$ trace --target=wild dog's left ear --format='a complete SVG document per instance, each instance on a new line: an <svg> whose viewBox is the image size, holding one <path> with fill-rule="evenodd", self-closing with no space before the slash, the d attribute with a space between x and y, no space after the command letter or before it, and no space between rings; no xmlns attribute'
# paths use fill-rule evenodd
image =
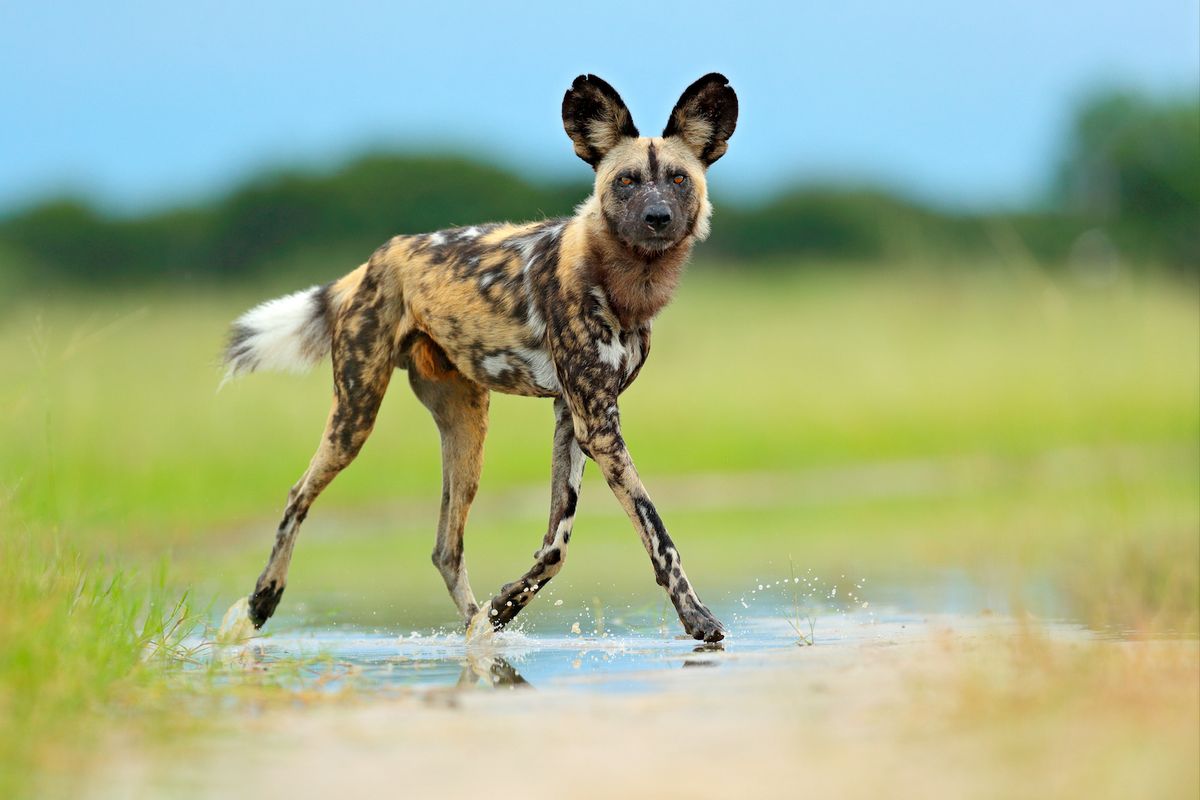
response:
<svg viewBox="0 0 1200 800"><path fill-rule="evenodd" d="M581 159L596 168L607 152L625 137L637 138L639 134L628 109L619 95L608 83L594 75L579 75L563 97L562 112L564 128L574 143L574 150Z"/></svg>
<svg viewBox="0 0 1200 800"><path fill-rule="evenodd" d="M684 91L672 112L663 133L663 137L679 137L707 167L720 158L727 151L727 141L735 130L738 113L738 100L726 77L718 73L709 73L692 84Z"/></svg>

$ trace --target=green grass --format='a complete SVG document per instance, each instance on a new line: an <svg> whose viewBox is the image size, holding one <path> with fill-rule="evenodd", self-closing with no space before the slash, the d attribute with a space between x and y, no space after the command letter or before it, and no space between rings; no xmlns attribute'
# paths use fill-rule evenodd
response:
<svg viewBox="0 0 1200 800"><path fill-rule="evenodd" d="M0 692L0 796L13 797L35 790L34 781L70 781L72 772L87 764L87 746L121 729L120 715L112 716L117 707L149 709L144 703L126 702L140 690L162 682L174 663L180 639L191 629L185 595L168 588L161 577L153 579L87 559L70 547L46 545L9 529L0 542ZM156 706L158 721L166 726L168 720Z"/></svg>

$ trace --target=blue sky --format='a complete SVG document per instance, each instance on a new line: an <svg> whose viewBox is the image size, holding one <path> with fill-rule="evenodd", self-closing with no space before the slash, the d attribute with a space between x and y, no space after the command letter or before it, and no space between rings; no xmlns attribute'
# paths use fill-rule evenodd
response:
<svg viewBox="0 0 1200 800"><path fill-rule="evenodd" d="M0 10L0 210L61 191L77 191L129 210L215 194L256 169L275 165L336 163L366 149L434 146L469 151L540 175L585 177L588 168L574 157L558 117L562 93L575 74L594 71L621 90L643 132L658 132L681 88L704 72L718 69L730 77L741 99L741 118L727 157L712 169L719 192L748 196L798 180L875 181L951 207L1022 203L1036 197L1056 157L1073 103L1097 87L1119 84L1159 92L1196 92L1200 62L1200 5L1194 0L1118 2L1063 0L734 3L635 2L486 4L370 2L327 4L276 0L198 3L128 2L28 2Z"/></svg>

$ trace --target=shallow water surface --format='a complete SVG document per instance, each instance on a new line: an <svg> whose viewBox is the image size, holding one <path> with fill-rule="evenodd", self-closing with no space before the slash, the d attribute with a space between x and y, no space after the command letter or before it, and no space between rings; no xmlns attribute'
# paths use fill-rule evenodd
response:
<svg viewBox="0 0 1200 800"><path fill-rule="evenodd" d="M622 632L585 633L575 623L552 632L503 631L483 642L469 642L461 632L415 631L405 634L375 630L335 628L288 628L235 645L214 648L214 658L264 669L288 665L297 688L341 689L349 684L368 691L419 690L456 687L541 688L591 692L651 692L679 669L749 670L776 662L780 655L806 649L844 649L863 644L918 643L950 630L958 634L1010 633L1018 624L1010 618L991 615L922 615L893 610L830 613L800 618L784 613L746 616L729 609L717 609L729 623L726 641L709 646L675 633L674 625L666 629L632 626ZM1041 630L1063 638L1087 638L1091 635L1081 625L1042 623Z"/></svg>

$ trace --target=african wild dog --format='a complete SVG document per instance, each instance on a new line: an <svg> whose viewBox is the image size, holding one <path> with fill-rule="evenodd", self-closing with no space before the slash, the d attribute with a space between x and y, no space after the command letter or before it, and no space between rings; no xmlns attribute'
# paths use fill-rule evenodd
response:
<svg viewBox="0 0 1200 800"><path fill-rule="evenodd" d="M334 398L323 438L305 473L290 491L269 560L249 600L250 620L259 628L274 613L283 591L298 529L319 493L352 461L367 438L395 368L407 370L409 383L438 425L442 442L443 494L433 559L467 625L505 626L562 567L572 528L586 455L595 461L641 537L660 585L665 587L689 636L706 641L723 639L722 625L698 598L683 570L677 550L639 478L619 427L618 396L636 377L649 353L652 320L672 297L693 244L708 235L710 213L705 170L725 153L737 121L738 101L725 76L712 73L688 86L673 109L661 137L640 137L625 104L609 84L591 74L577 77L563 99L563 121L576 153L596 170L594 192L571 217L524 224L489 224L393 238L375 251L367 262L337 281L266 302L235 321L224 357L230 377L259 369L303 369L332 352ZM490 391L554 399L555 417L549 526L531 569L480 609L469 585L463 557L464 524L478 486L490 395Z"/></svg>

